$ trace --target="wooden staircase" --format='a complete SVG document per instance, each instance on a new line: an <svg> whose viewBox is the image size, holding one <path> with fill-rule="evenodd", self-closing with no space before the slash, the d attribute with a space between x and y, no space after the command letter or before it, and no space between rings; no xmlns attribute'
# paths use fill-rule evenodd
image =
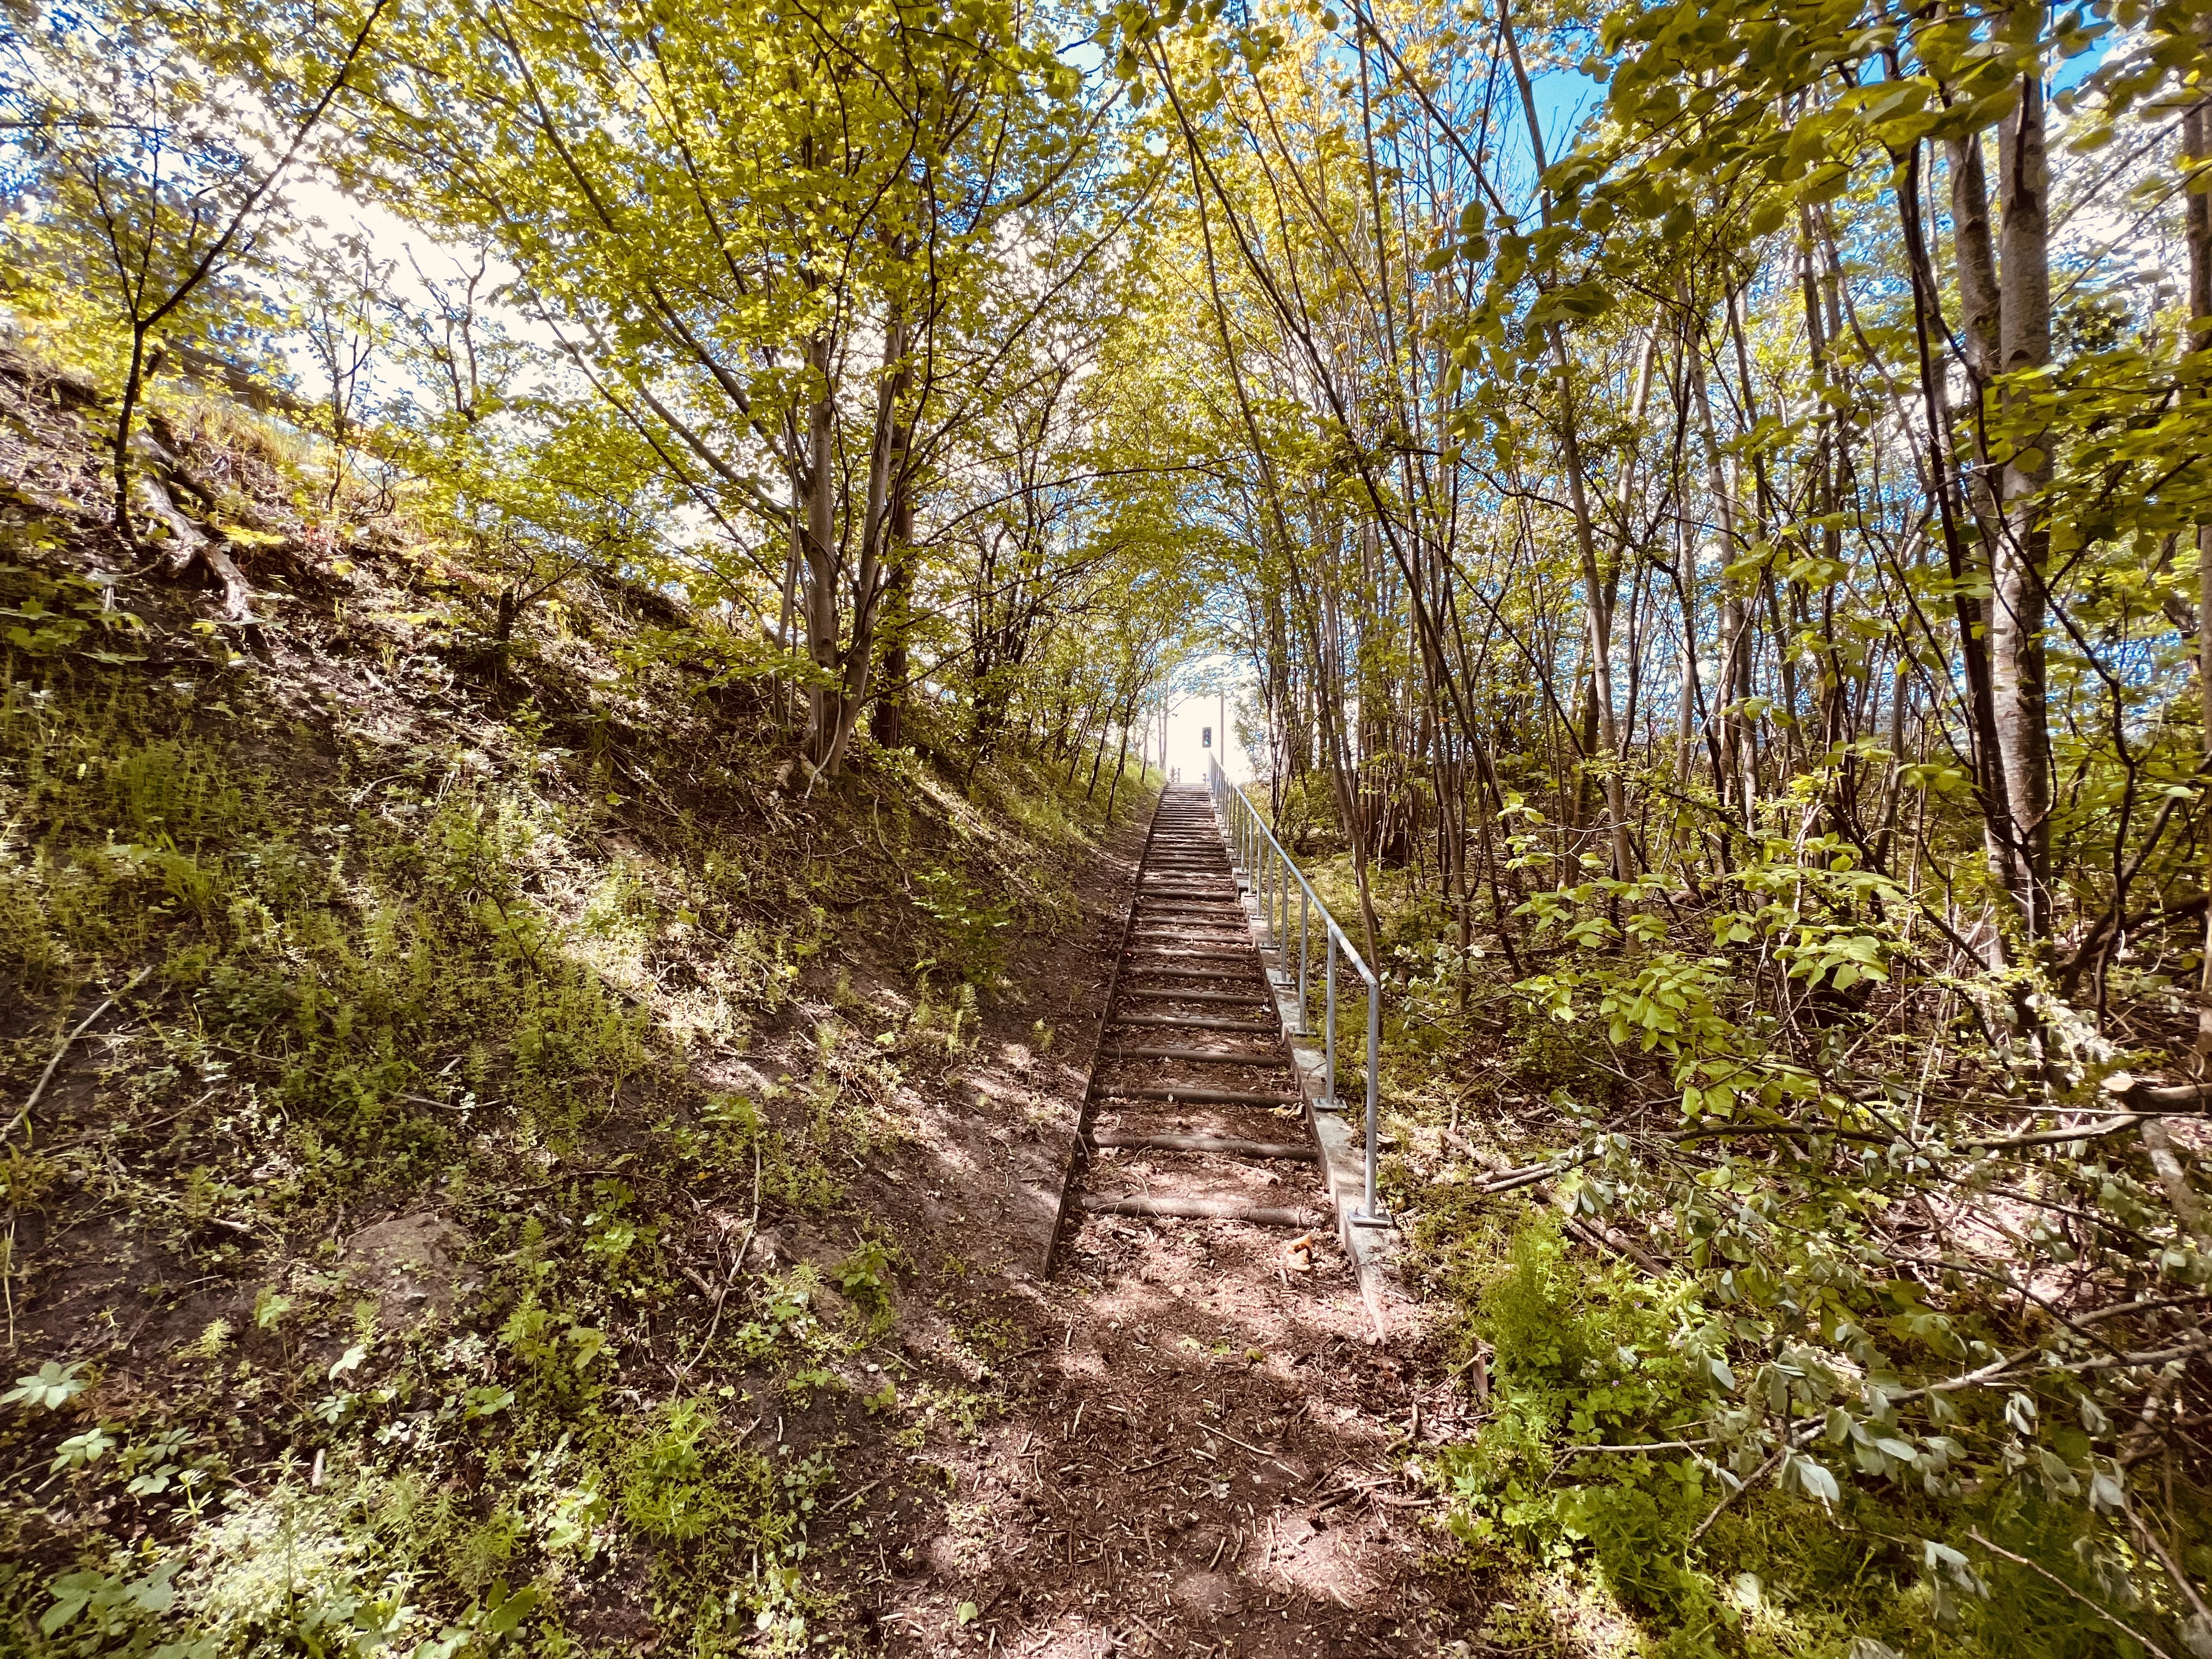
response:
<svg viewBox="0 0 2212 1659"><path fill-rule="evenodd" d="M1250 1227L1326 1228L1330 1211L1273 994L1207 791L1186 785L1163 791L1149 830L1121 953L1109 990L1048 1272L1073 1218L1085 1213L1204 1219Z"/></svg>

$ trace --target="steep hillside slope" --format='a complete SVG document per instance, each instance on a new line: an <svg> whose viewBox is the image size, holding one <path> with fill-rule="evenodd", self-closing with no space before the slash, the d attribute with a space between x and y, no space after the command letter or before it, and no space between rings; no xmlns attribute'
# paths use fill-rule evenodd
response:
<svg viewBox="0 0 2212 1659"><path fill-rule="evenodd" d="M791 690L685 653L667 596L581 567L527 605L471 559L461 529L410 518L407 493L323 514L307 446L228 403L169 393L152 422L164 537L137 558L108 531L93 388L15 351L1 361L0 1098L5 1108L5 1339L20 1385L0 1425L0 1626L18 1651L480 1651L512 1639L617 1649L800 1644L861 1622L856 1589L932 1530L945 1486L933 1461L1006 1404L989 1377L1018 1328L1005 1306L1048 1220L1101 945L1126 870L1099 853L1096 811L1019 771L952 781L913 750L870 752L836 784L793 779L780 726Z"/></svg>

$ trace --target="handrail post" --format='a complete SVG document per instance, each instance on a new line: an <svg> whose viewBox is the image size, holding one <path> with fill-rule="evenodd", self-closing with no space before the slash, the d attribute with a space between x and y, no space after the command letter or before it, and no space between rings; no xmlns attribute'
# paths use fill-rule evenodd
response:
<svg viewBox="0 0 2212 1659"><path fill-rule="evenodd" d="M1287 949L1290 873L1288 855L1278 846L1278 854L1284 869L1278 892L1278 921L1275 927L1277 948L1277 974L1286 983L1289 978Z"/></svg>
<svg viewBox="0 0 2212 1659"><path fill-rule="evenodd" d="M1338 1101L1335 1054L1337 1023L1337 948L1333 928L1328 933L1326 945L1325 1032L1324 1036L1326 1095L1321 1109L1334 1112L1341 1109Z"/></svg>
<svg viewBox="0 0 2212 1659"><path fill-rule="evenodd" d="M1310 895L1302 884L1300 896L1300 949L1297 998L1298 1019L1297 1035L1308 1034Z"/></svg>
<svg viewBox="0 0 2212 1659"><path fill-rule="evenodd" d="M1364 1204L1350 1219L1354 1225L1391 1226L1391 1218L1379 1209L1376 1193L1377 1176L1379 1099L1378 1055L1380 1036L1380 1006L1379 979L1370 968L1368 976L1368 998L1366 1085Z"/></svg>
<svg viewBox="0 0 2212 1659"><path fill-rule="evenodd" d="M1290 870L1287 857L1277 848L1278 881L1274 908L1270 922L1275 942L1277 959L1275 975L1279 981L1288 982L1287 922Z"/></svg>

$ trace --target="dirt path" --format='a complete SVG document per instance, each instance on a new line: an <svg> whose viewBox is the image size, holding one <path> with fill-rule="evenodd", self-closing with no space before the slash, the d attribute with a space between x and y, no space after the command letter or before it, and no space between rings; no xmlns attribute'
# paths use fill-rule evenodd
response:
<svg viewBox="0 0 2212 1659"><path fill-rule="evenodd" d="M1447 1394L1422 1363L1425 1337L1413 1320L1378 1348L1351 1273L1324 1224L1304 1250L1285 1252L1291 1233L1236 1220L1073 1212L1050 1278L1036 1276L1051 1231L1052 1186L1038 1188L1040 1146L1025 1150L1023 1200L971 1236L974 1249L1000 1264L1005 1307L1022 1336L985 1380L1007 1409L970 1443L927 1451L951 1484L941 1508L908 1516L908 1545L878 1601L878 1628L890 1653L1003 1650L1018 1654L1434 1655L1474 1623L1464 1578L1434 1570L1427 1559L1449 1541L1423 1527L1430 1509L1406 1477ZM1080 981L1095 1010L1103 998L1142 841L1139 823L1109 861ZM1311 1164L1279 1163L1211 1168L1200 1188L1308 1206L1326 1213ZM1087 1184L1102 1194L1163 1184L1192 1191L1191 1154L1138 1147L1101 1154ZM1175 1101L1159 1103L1147 1127L1212 1135L1250 1133L1252 1125ZM1054 1085L1059 1152L1074 1133L1087 1054L1066 1055ZM1285 1113L1267 1135L1282 1142L1305 1132ZM1036 963L1075 994L1066 964Z"/></svg>

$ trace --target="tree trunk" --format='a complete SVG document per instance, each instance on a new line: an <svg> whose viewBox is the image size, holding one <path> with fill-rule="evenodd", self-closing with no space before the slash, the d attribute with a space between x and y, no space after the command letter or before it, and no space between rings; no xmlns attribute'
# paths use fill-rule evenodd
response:
<svg viewBox="0 0 2212 1659"><path fill-rule="evenodd" d="M1754 777L1748 758L1750 746L1741 702L1749 693L1748 611L1736 585L1724 578L1718 617L1717 708L1708 714L1718 728L1717 793L1736 806L1739 817L1748 825ZM1688 374L1705 463L1708 491L1714 501L1723 565L1733 563L1740 551L1734 488L1721 454L1713 421L1703 354L1693 337L1687 341Z"/></svg>
<svg viewBox="0 0 2212 1659"><path fill-rule="evenodd" d="M1103 763L1103 748L1111 730L1109 720L1100 726L1093 763L1090 774L1085 798L1086 803L1094 799L1096 787Z"/></svg>
<svg viewBox="0 0 2212 1659"><path fill-rule="evenodd" d="M2029 431L2014 434L2014 447L1999 483L2004 519L1992 571L1993 600L1990 622L1992 692L2003 783L2017 854L2014 895L2031 944L2051 932L2050 864L2051 753L2046 717L2044 631L2046 611L2045 578L2050 538L2043 494L2052 476L2048 434ZM2040 65L2032 65L2021 82L2018 98L2001 131L2000 360L2008 376L2044 368L2051 361L2048 174ZM2003 407L2014 419L2032 410L2032 390L2007 390Z"/></svg>
<svg viewBox="0 0 2212 1659"><path fill-rule="evenodd" d="M1978 392L1990 383L1998 369L2002 303L1988 206L1982 136L1978 133L1947 141L1955 270L1960 300L1960 337L1967 372L1976 392L1976 434L1980 430Z"/></svg>
<svg viewBox="0 0 2212 1659"><path fill-rule="evenodd" d="M885 637L881 672L872 714L871 735L879 749L892 750L904 746L903 713L911 668L907 638L911 622L911 576L907 541L895 529L891 569L885 585L881 627Z"/></svg>
<svg viewBox="0 0 2212 1659"><path fill-rule="evenodd" d="M835 460L833 423L835 407L830 393L830 344L826 336L816 336L805 350L813 400L809 409L799 529L806 585L803 605L810 658L819 672L818 683L809 688L808 757L818 767L827 763L836 736L839 631L838 565L834 531Z"/></svg>
<svg viewBox="0 0 2212 1659"><path fill-rule="evenodd" d="M872 735L879 747L888 750L904 746L903 715L911 670L908 642L912 623L912 587L911 554L914 524L914 487L910 475L911 423L902 419L894 425L887 561L889 572L884 588L880 629L884 640L881 676L872 712Z"/></svg>
<svg viewBox="0 0 2212 1659"><path fill-rule="evenodd" d="M1960 298L1960 341L1968 380L1968 437L1975 457L1962 491L1974 523L1980 573L1995 570L2004 520L1986 441L1989 392L2000 369L2002 298L1988 203L1983 134L1947 140L1956 276ZM1984 817L1990 868L2008 893L2018 894L2027 884L2017 838L2007 827L2015 820L1998 756L1985 758L1986 789L2008 799L2007 811L1997 818ZM1980 599L1962 593L1956 602L1961 614L1962 650L1988 662L1991 641Z"/></svg>
<svg viewBox="0 0 2212 1659"><path fill-rule="evenodd" d="M2193 186L2185 192L2185 237L2189 257L2188 289L2191 349L2200 351L2212 349L2212 195ZM2212 765L2212 520L2196 527L2200 589L2197 639L2202 704L2202 740L2208 765ZM2190 168L2203 169L2212 155L2212 100L2200 100L2184 115L2182 144ZM2206 938L2200 975L2201 998L2197 1048L2200 1073L2212 1058L2212 909L2208 909Z"/></svg>
<svg viewBox="0 0 2212 1659"><path fill-rule="evenodd" d="M1115 772L1109 790L1109 798L1105 809L1104 822L1109 827L1113 823L1119 787L1124 773L1135 711L1133 706L1124 719Z"/></svg>
<svg viewBox="0 0 2212 1659"><path fill-rule="evenodd" d="M904 314L894 312L884 331L884 377L879 386L861 527L860 547L851 611L851 637L843 652L830 742L822 765L830 775L836 775L867 696L886 566L885 547L890 539L890 501L894 477L903 469L899 441L901 410L912 380L907 351L908 328Z"/></svg>

